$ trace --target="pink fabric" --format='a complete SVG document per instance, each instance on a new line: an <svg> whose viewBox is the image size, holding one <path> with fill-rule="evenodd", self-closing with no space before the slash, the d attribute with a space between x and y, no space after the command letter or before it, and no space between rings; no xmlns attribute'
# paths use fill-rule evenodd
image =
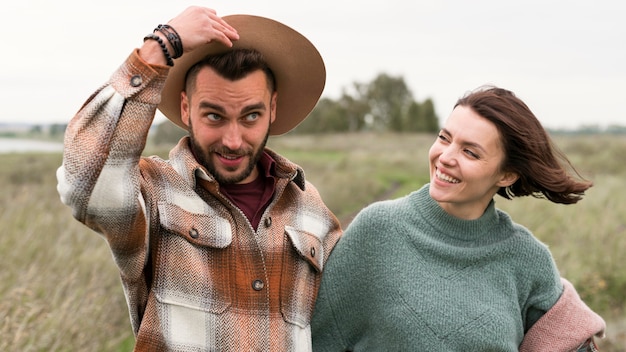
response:
<svg viewBox="0 0 626 352"><path fill-rule="evenodd" d="M604 337L606 325L603 319L589 308L581 299L571 283L562 278L561 280L564 287L563 293L555 305L538 321L534 324L525 336L519 349L521 352L530 351L536 352L543 351L573 351L590 337Z"/></svg>

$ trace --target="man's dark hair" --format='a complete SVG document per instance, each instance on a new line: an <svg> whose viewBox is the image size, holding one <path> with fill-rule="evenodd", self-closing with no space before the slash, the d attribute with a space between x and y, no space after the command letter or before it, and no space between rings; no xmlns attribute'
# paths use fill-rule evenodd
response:
<svg viewBox="0 0 626 352"><path fill-rule="evenodd" d="M257 70L262 70L266 75L269 90L273 93L276 88L275 76L267 64L262 54L254 49L234 49L221 54L213 55L209 55L191 67L186 74L185 85L185 89L189 95L195 86L198 73L203 67L210 67L216 71L220 76L233 81L240 79Z"/></svg>

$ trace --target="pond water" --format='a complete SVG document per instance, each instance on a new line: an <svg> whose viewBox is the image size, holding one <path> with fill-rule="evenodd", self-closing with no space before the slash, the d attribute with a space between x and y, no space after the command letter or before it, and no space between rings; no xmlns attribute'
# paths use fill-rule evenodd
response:
<svg viewBox="0 0 626 352"><path fill-rule="evenodd" d="M35 140L30 139L10 138L0 138L0 153L39 152L62 152L63 148L63 144L59 142L54 142Z"/></svg>

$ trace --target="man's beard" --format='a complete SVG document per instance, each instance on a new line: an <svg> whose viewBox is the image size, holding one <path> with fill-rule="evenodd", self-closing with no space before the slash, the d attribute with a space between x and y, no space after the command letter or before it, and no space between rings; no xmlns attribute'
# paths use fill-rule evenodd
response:
<svg viewBox="0 0 626 352"><path fill-rule="evenodd" d="M190 144L191 149L196 159L215 179L220 184L235 184L240 182L247 178L252 172L262 156L269 137L269 128L262 143L261 143L256 151L252 149L247 149L232 150L224 146L218 147L211 147L206 152L196 140L194 136L193 129L190 124L189 130ZM230 176L220 173L217 169L211 157L213 153L225 154L226 155L249 156L249 162L241 173Z"/></svg>

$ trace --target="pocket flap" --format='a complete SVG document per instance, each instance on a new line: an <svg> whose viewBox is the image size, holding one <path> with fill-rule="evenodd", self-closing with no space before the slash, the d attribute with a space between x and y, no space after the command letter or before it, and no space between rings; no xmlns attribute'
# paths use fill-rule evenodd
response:
<svg viewBox="0 0 626 352"><path fill-rule="evenodd" d="M285 230L293 246L303 259L313 266L317 272L322 272L324 254L323 251L322 243L318 237L306 231L300 230L290 226L286 226Z"/></svg>
<svg viewBox="0 0 626 352"><path fill-rule="evenodd" d="M232 234L231 225L228 220L218 216L216 213L210 214L199 214L188 211L174 204L162 202L158 204L160 220L161 225L166 229L177 234L182 237L186 238L188 242L203 246L217 248L226 248L232 243Z"/></svg>

